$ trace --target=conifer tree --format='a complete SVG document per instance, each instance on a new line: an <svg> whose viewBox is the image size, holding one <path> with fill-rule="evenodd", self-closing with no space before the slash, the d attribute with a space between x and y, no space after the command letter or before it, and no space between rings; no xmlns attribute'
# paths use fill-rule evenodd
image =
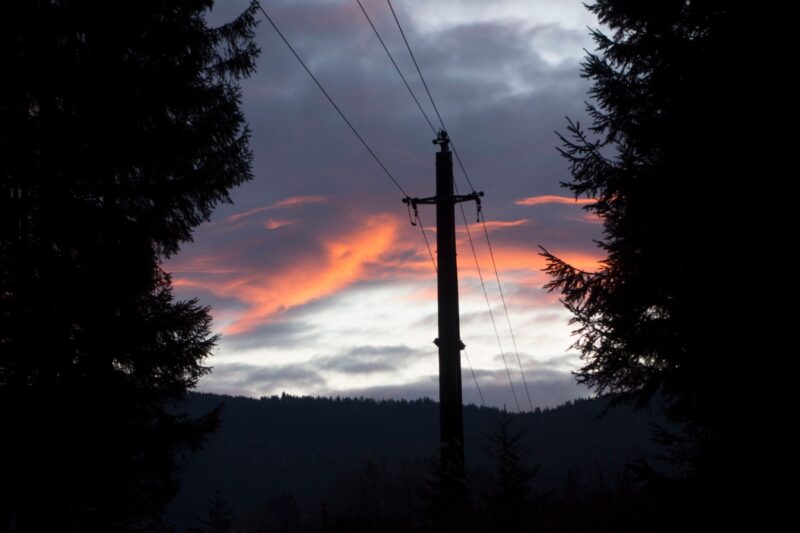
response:
<svg viewBox="0 0 800 533"><path fill-rule="evenodd" d="M209 503L208 512L208 517L205 523L209 528L211 533L227 533L231 530L233 523L233 512L228 501L224 496L222 490L216 489Z"/></svg>
<svg viewBox="0 0 800 533"><path fill-rule="evenodd" d="M531 514L531 482L539 470L525 464L525 459L528 452L524 445L524 437L521 429L517 427L514 419L504 408L496 421L496 429L489 437L489 443L486 450L493 459L495 466L492 488L485 498L491 522L499 530L512 532L526 530Z"/></svg>
<svg viewBox="0 0 800 533"><path fill-rule="evenodd" d="M206 18L213 0L106 2L95 0L35 0L4 5L0 33L0 56L5 72L0 94L0 410L4 427L0 447L0 529L23 531L127 531L153 527L176 490L175 454L197 446L215 423L214 413L195 421L178 414L173 406L209 369L202 364L216 342L207 308L193 300L179 301L173 297L170 276L161 266L228 195L229 189L251 178L249 135L240 106L238 80L252 73L258 50L254 43L255 3L237 18L221 27L209 27Z"/></svg>
<svg viewBox="0 0 800 533"><path fill-rule="evenodd" d="M767 230L758 218L758 205L752 214L742 207L742 193L750 185L758 189L756 175L740 171L755 168L758 151L748 146L742 120L755 110L751 95L743 90L743 55L759 45L758 34L742 39L741 5L715 0L667 0L656 2L597 0L588 8L610 32L592 31L597 48L584 61L582 75L591 81L588 130L570 120L561 152L570 164L572 179L563 184L576 195L597 200L585 208L602 219L604 232L599 244L607 258L595 273L579 270L545 250L551 280L546 287L560 292L578 327L576 345L585 360L577 378L599 393L613 393L618 400L632 400L644 405L657 396L665 401L668 414L685 429L675 438L683 467L688 467L704 502L714 498L724 507L731 507L731 498L749 498L771 486L769 469L758 464L764 457L776 455L765 449L774 431L769 420L769 367L757 359L769 344L769 336L757 334L755 309L765 302L744 254L743 237L756 228ZM734 265L741 265L739 281L728 275ZM744 188L733 185L743 177Z"/></svg>

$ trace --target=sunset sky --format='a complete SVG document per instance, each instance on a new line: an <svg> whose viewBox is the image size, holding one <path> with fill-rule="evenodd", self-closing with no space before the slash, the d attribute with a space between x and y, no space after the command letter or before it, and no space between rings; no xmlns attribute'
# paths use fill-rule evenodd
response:
<svg viewBox="0 0 800 533"><path fill-rule="evenodd" d="M437 397L436 278L420 229L410 226L401 195L351 132L265 20L256 35L262 50L255 75L243 83L243 107L252 131L255 179L232 192L233 204L221 206L184 249L167 263L181 298L196 297L213 308L215 330L223 334L200 390L254 396L282 393L397 398ZM589 392L576 386L570 372L581 363L571 346L569 316L554 295L545 293L540 244L579 267L593 270L602 256L591 240L599 238L601 227L558 183L570 178L553 130L564 131L565 116L584 121L588 82L579 78L579 62L592 44L587 28L598 24L578 1L564 0L393 0L393 4L475 188L485 191L484 212L533 406L551 406ZM404 188L414 197L434 195L434 137L354 0L263 0L262 4L345 113ZM517 410L462 223L458 229L462 337L487 403ZM501 341L521 407L529 406L482 229L476 225L474 204L464 204ZM431 109L385 0L361 0L427 111ZM221 1L210 17L214 24L228 20L247 6L247 0ZM465 403L480 402L466 360L462 358ZM431 244L435 245L435 215L432 206L419 207ZM470 191L458 169L455 176L462 193Z"/></svg>

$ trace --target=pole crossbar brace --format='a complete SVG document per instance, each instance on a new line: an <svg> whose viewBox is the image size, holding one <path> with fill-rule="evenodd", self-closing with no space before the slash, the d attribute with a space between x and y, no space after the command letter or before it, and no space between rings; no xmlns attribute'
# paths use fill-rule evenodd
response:
<svg viewBox="0 0 800 533"><path fill-rule="evenodd" d="M426 204L435 204L441 201L452 203L454 204L474 200L479 206L481 202L480 198L484 196L483 190L478 192L473 192L466 195L454 195L450 196L418 198L403 198L403 203L409 204L413 207Z"/></svg>

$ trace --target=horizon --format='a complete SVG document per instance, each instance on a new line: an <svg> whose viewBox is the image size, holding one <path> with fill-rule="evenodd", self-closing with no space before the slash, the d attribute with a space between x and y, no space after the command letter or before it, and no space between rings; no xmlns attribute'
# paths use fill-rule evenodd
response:
<svg viewBox="0 0 800 533"><path fill-rule="evenodd" d="M320 400L346 400L369 401L380 403L385 402L401 402L408 403L423 402L440 403L437 399L429 397L403 398L360 396L300 395L295 395L285 391L259 397L199 390L192 390L187 394L201 394L259 401L265 399L284 399L282 398ZM537 408L541 411L556 409L578 401L586 401L601 400L609 396L588 396L584 397L574 397L554 406L536 407L533 411L525 410L519 412L492 405L481 405L477 403L467 402L463 404L465 408L472 407L483 409L492 409L502 411L506 411L510 414L522 414L535 413Z"/></svg>

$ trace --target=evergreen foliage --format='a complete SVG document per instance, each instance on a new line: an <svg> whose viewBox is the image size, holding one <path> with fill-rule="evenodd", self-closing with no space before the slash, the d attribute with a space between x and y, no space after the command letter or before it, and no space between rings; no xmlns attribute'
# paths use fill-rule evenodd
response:
<svg viewBox="0 0 800 533"><path fill-rule="evenodd" d="M492 486L486 497L488 514L494 524L499 530L511 532L528 530L533 504L531 495L532 480L540 468L527 465L526 456L531 452L526 447L525 436L519 424L519 419L513 417L504 409L497 418L495 431L489 435L487 453L495 461Z"/></svg>
<svg viewBox="0 0 800 533"><path fill-rule="evenodd" d="M330 529L344 531L410 531L437 524L438 404L430 400L402 401L377 401L369 399L297 397L286 395L258 399L191 393L186 406L190 414L202 414L224 400L221 425L202 450L182 464L186 478L168 516L179 532L198 525L197 517L206 516L208 496L216 487L222 489L235 510L237 528L279 530L286 524L299 524L300 531L322 528L321 509L325 508ZM616 493L636 489L625 465L643 457L656 467L664 468L657 458L659 452L650 439L650 423L655 422L670 428L660 416L623 407L608 410L609 399L576 400L559 407L521 414L508 414L507 440L514 440L518 430L524 429L524 446L512 445L510 452L519 453L519 470L508 457L502 463L510 464L509 487L528 484L528 498L516 499L514 505L530 526L540 523L566 523L579 516L575 510L563 510L599 495L621 505L641 505L641 495L621 495L617 501ZM496 434L500 410L469 405L464 412L467 483L473 505L466 508L461 523L479 531L491 530L498 516L481 495L499 494L498 458L487 452L487 436ZM298 513L289 512L295 501Z"/></svg>
<svg viewBox="0 0 800 533"><path fill-rule="evenodd" d="M770 507L774 470L758 464L756 457L776 456L763 451L775 434L773 423L768 423L771 369L757 358L771 342L754 328L759 319L743 301L755 306L764 304L744 265L740 281L726 275L735 260L744 261L742 237L761 223L740 210L741 190L732 185L752 160L740 123L753 108L741 85L743 48L758 45L757 37L742 39L741 5L714 0L667 0L656 2L597 0L588 8L611 33L592 32L597 48L584 62L582 76L592 81L587 108L592 123L588 130L569 120L561 152L570 164L572 179L563 185L576 195L597 200L585 208L603 220L604 234L599 245L607 257L595 273L577 269L545 250L550 289L560 292L578 327L576 344L585 360L577 379L600 393L615 393L617 398L645 405L657 394L666 401L668 414L683 425L684 431L667 439L674 444L675 459L687 468L699 509L716 507L710 516L737 501L749 508L760 498ZM744 433L737 424L745 416L752 424Z"/></svg>
<svg viewBox="0 0 800 533"><path fill-rule="evenodd" d="M215 344L207 309L194 300L175 301L170 278L160 264L190 238L193 227L208 219L216 204L229 200L228 190L251 178L248 133L240 107L239 79L253 72L257 49L253 42L255 4L230 23L213 29L205 22L212 0L105 2L94 0L33 1L5 4L0 35L0 59L6 71L0 93L0 412L4 425L0 459L3 482L0 497L0 529L22 531L121 531L153 528L176 490L175 454L196 446L215 424L215 413L192 420L169 409L209 370L202 364Z"/></svg>
<svg viewBox="0 0 800 533"><path fill-rule="evenodd" d="M208 517L205 523L211 533L228 533L231 529L233 525L233 512L227 500L220 489L216 489L208 505Z"/></svg>

